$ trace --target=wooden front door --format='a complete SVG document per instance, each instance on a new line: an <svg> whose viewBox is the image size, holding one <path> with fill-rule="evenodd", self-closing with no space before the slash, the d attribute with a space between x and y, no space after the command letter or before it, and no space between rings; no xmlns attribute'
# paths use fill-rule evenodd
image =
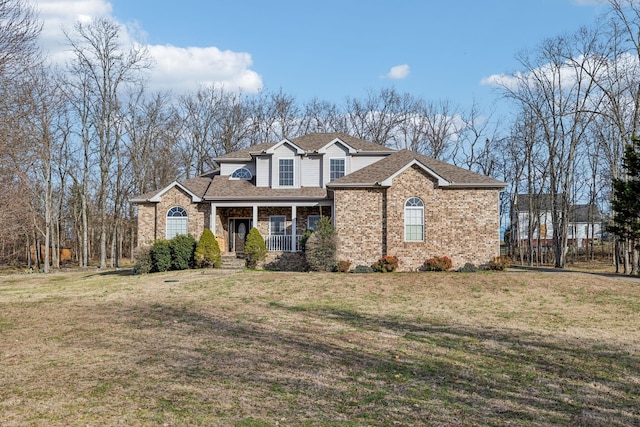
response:
<svg viewBox="0 0 640 427"><path fill-rule="evenodd" d="M235 218L231 220L232 224L232 237L230 240L230 251L235 252L240 254L244 253L244 247L247 235L251 227L251 221L252 220L248 219Z"/></svg>

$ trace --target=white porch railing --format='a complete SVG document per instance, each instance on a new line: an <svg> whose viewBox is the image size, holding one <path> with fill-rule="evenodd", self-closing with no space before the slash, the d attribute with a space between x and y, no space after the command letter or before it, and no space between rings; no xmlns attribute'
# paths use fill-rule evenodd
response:
<svg viewBox="0 0 640 427"><path fill-rule="evenodd" d="M265 242L268 252L296 252L300 250L300 242L303 236L301 235L295 235L295 246L293 245L294 241L293 236L289 235L266 235L265 238Z"/></svg>

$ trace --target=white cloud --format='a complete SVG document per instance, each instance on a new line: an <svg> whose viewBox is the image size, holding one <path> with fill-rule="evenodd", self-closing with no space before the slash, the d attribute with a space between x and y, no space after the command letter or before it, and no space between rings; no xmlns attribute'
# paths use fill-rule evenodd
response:
<svg viewBox="0 0 640 427"><path fill-rule="evenodd" d="M179 93L195 89L201 85L213 85L229 89L252 93L261 90L263 85L260 75L251 69L252 59L249 53L243 52L223 51L216 47L180 47L169 45L146 45L154 62L153 68L150 72L149 88L153 90L172 90ZM78 21L86 22L93 19L106 17L117 21L112 14L112 5L106 0L34 0L43 26L40 43L53 62L62 64L70 58L64 35L62 30L72 31L74 24ZM125 43L141 42L146 36L139 22L121 23L120 40Z"/></svg>
<svg viewBox="0 0 640 427"><path fill-rule="evenodd" d="M517 83L520 79L521 73L516 73L515 75L503 74L494 74L490 76L481 79L481 85L490 86L503 87L511 89L514 89Z"/></svg>
<svg viewBox="0 0 640 427"><path fill-rule="evenodd" d="M409 65L405 64L401 64L403 65L398 65L391 68L389 72L387 73L386 77L392 79L402 79L406 78L409 74L410 73L410 69Z"/></svg>
<svg viewBox="0 0 640 427"><path fill-rule="evenodd" d="M246 92L257 92L263 87L261 78L256 72L251 70L252 60L250 54L228 51L222 51L215 47L200 48L196 47L181 48L169 45L162 46L153 45L148 47L149 51L155 62L152 79L157 89L172 89L179 92L195 89L200 85L212 85L232 90L240 90Z"/></svg>

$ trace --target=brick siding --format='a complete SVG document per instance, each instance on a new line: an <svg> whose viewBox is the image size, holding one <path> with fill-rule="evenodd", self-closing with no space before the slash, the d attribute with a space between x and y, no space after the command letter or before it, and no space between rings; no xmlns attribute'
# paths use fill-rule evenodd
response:
<svg viewBox="0 0 640 427"><path fill-rule="evenodd" d="M143 246L152 244L157 239L166 239L166 214L173 206L179 206L183 208L187 211L188 219L188 232L198 241L204 229L209 228L210 214L210 204L198 204L192 203L191 198L187 193L177 187L173 187L162 195L160 203L142 203L138 204L138 246ZM157 223L155 218L157 212Z"/></svg>
<svg viewBox="0 0 640 427"><path fill-rule="evenodd" d="M457 189L437 188L435 180L418 167L411 167L394 178L392 186L387 189L340 189L335 192L336 227L339 237L338 259L351 261L353 266L360 264L370 265L383 255L393 255L399 257L399 269L403 271L415 270L421 267L425 260L434 256L447 256L451 258L455 269L469 262L480 266L499 254L499 220L498 203L499 191L492 189ZM424 242L406 242L404 238L404 204L410 197L420 197L424 203ZM383 230L387 231L383 240Z"/></svg>
<svg viewBox="0 0 640 427"><path fill-rule="evenodd" d="M383 217L383 208L386 195L385 189L354 188L335 190L334 224L338 237L337 260L351 261L353 267L360 265L370 265L384 254L384 246L383 237L385 233Z"/></svg>
<svg viewBox="0 0 640 427"><path fill-rule="evenodd" d="M370 265L384 255L394 255L398 257L400 270L407 271L419 269L426 259L436 256L447 256L451 258L455 269L469 262L480 266L499 254L499 191L495 189L467 188L463 189L438 188L434 179L418 167L412 166L394 178L392 186L388 188L339 188L334 191L334 223L338 236L338 260L350 260L353 268L359 265ZM156 239L165 238L166 213L172 206L181 206L187 210L189 221L189 233L199 239L204 228L210 228L210 203L193 204L188 194L176 187L166 192L159 203L139 203L138 208L138 246L150 245ZM410 197L420 197L424 203L424 242L406 242L404 238L404 204ZM228 218L233 217L253 218L252 208L217 208L217 236L228 241ZM269 215L286 215L288 233L291 229L291 208L275 207L260 207L258 211L258 228L263 237L269 233ZM321 213L319 208L297 207L297 234L302 234L306 229L308 215ZM281 263L287 266L298 262L296 256ZM322 214L330 214L330 208L323 208ZM278 261L274 258L267 261L273 263ZM280 261L285 261L280 254ZM227 251L224 244L222 250Z"/></svg>

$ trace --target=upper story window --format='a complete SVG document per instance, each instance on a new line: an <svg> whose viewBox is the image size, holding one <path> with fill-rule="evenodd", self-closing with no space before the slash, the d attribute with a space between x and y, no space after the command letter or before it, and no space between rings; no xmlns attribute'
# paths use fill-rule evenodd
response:
<svg viewBox="0 0 640 427"><path fill-rule="evenodd" d="M288 186L294 186L294 158L280 158L279 161L279 178L278 183L280 187Z"/></svg>
<svg viewBox="0 0 640 427"><path fill-rule="evenodd" d="M342 177L345 175L345 158L334 158L330 160L330 181L333 181Z"/></svg>
<svg viewBox="0 0 640 427"><path fill-rule="evenodd" d="M404 220L405 224L405 241L424 241L424 203L420 198L412 197L405 202L405 216Z"/></svg>
<svg viewBox="0 0 640 427"><path fill-rule="evenodd" d="M234 179L250 180L252 179L252 175L250 171L246 168L242 167L237 169L232 173L231 178Z"/></svg>
<svg viewBox="0 0 640 427"><path fill-rule="evenodd" d="M166 222L166 239L171 239L178 235L184 235L188 234L188 215L185 209L179 206L175 206L170 209L167 213Z"/></svg>

